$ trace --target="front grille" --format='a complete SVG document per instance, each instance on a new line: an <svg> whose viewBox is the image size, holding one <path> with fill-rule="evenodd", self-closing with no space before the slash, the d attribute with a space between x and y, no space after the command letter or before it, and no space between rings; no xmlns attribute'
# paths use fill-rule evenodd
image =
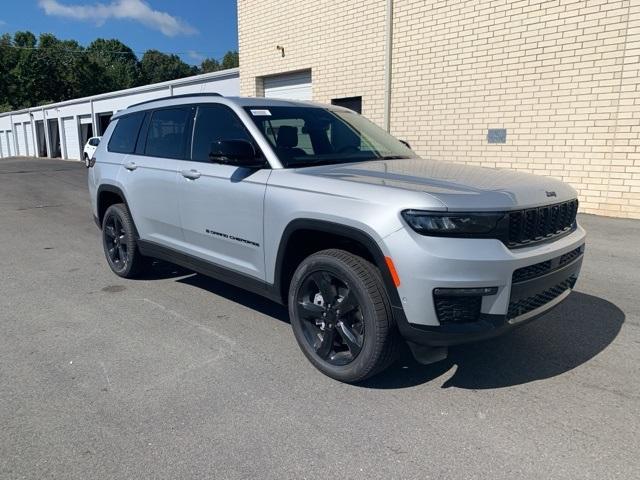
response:
<svg viewBox="0 0 640 480"><path fill-rule="evenodd" d="M518 283L542 276L550 272L565 266L582 255L584 251L584 245L583 245L571 251L556 258L535 264L520 268L514 271L512 278L512 283Z"/></svg>
<svg viewBox="0 0 640 480"><path fill-rule="evenodd" d="M570 230L574 227L578 208L578 201L575 199L567 202L535 208L528 209L509 213L509 224L508 247L512 248L522 246L552 238L560 235Z"/></svg>
<svg viewBox="0 0 640 480"><path fill-rule="evenodd" d="M462 323L467 323L479 320L482 300L482 296L435 296L434 298L436 311L438 319L441 324Z"/></svg>
<svg viewBox="0 0 640 480"><path fill-rule="evenodd" d="M510 302L508 312L508 319L512 319L534 310L548 303L556 298L568 289L573 287L576 283L577 277L573 275L563 281L552 287L532 296L512 302Z"/></svg>

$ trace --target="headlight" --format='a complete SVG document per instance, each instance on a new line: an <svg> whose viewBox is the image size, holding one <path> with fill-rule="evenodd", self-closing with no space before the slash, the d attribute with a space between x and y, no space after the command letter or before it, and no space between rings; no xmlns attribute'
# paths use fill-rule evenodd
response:
<svg viewBox="0 0 640 480"><path fill-rule="evenodd" d="M480 235L487 234L493 231L504 216L504 213L440 213L412 210L404 210L402 216L415 232L425 235L462 236Z"/></svg>

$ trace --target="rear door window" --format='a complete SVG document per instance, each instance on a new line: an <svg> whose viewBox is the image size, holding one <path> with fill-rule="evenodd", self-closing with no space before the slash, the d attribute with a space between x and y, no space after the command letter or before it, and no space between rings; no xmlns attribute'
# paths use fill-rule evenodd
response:
<svg viewBox="0 0 640 480"><path fill-rule="evenodd" d="M188 136L187 134L189 121L192 109L188 107L181 107L177 108L170 108L153 111L149 124L146 141L145 151L145 155L169 158L181 159L185 158L185 152Z"/></svg>
<svg viewBox="0 0 640 480"><path fill-rule="evenodd" d="M117 123L108 144L108 151L112 152L129 154L134 151L140 128L141 125L144 118L144 112L139 112L121 117L117 119Z"/></svg>

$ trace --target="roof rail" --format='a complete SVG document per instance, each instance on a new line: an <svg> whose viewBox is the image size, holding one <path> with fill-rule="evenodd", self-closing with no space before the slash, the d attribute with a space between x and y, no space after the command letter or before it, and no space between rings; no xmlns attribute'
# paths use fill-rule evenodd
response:
<svg viewBox="0 0 640 480"><path fill-rule="evenodd" d="M130 108L138 106L157 101L164 100L176 99L190 97L210 96L213 97L222 97L222 95L218 93L212 92L214 93L208 92L204 93L192 93L161 97L145 101L130 105L126 108Z"/></svg>

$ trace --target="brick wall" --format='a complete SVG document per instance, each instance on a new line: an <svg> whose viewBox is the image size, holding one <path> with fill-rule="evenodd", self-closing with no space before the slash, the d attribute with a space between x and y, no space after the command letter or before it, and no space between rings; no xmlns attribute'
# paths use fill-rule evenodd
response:
<svg viewBox="0 0 640 480"><path fill-rule="evenodd" d="M380 125L383 120L384 72L384 46L385 0L316 0L312 1L278 0L238 0L241 94L251 96L261 94L261 77L269 75L305 69L312 69L313 95L315 101L330 103L332 98L337 98L363 95L363 114ZM279 45L285 47L285 57L275 48Z"/></svg>
<svg viewBox="0 0 640 480"><path fill-rule="evenodd" d="M561 178L580 190L581 211L640 219L640 0L470 0L445 0L441 1L395 0L391 133L410 142L418 153L432 158L515 169ZM333 1L305 1L239 0L240 73L242 94L259 95L260 76L307 68L312 68L314 101L329 102L331 98L363 95L363 114L381 125L383 116L385 0ZM507 144L487 144L487 128L507 128ZM285 58L280 57L275 45L285 45Z"/></svg>

